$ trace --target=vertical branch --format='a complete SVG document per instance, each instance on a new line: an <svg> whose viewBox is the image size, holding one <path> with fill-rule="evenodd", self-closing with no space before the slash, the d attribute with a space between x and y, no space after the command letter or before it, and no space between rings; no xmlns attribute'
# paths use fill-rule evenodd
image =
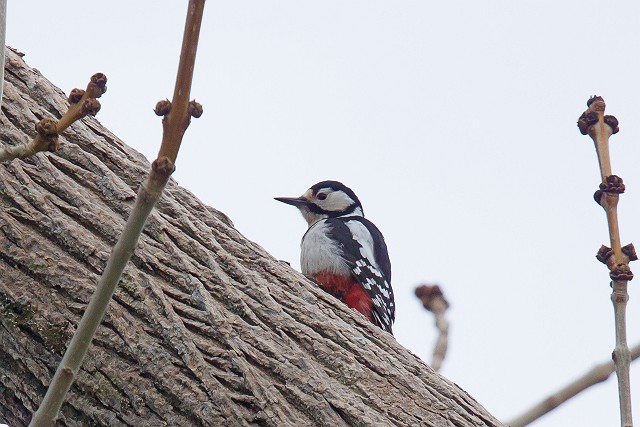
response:
<svg viewBox="0 0 640 427"><path fill-rule="evenodd" d="M96 289L56 372L41 404L31 420L30 426L50 426L54 424L66 395L78 372L97 328L101 322L125 267L134 251L147 218L158 200L170 176L175 169L174 165L183 136L190 122L190 116L199 117L202 113L202 107L194 102L188 102L193 74L198 37L202 19L204 0L190 0L185 27L185 32L176 81L173 103L161 101L156 108L156 113L165 116L163 120L163 141L159 156L152 164L151 171L141 186L134 205L123 231L112 251Z"/></svg>
<svg viewBox="0 0 640 427"><path fill-rule="evenodd" d="M180 64L177 74L173 97L168 113L163 120L163 136L158 158L166 157L174 163L178 153L184 132L190 123L190 116L199 117L203 111L194 102L190 103L189 100L201 24L205 0L190 0L189 4L180 57Z"/></svg>
<svg viewBox="0 0 640 427"><path fill-rule="evenodd" d="M6 45L6 12L7 0L0 0L0 49L1 47L0 56L0 106L2 103L3 94L4 78L5 51Z"/></svg>
<svg viewBox="0 0 640 427"><path fill-rule="evenodd" d="M578 126L582 134L588 134L594 141L599 163L602 182L594 195L594 199L605 211L608 225L611 248L602 246L598 252L597 259L606 264L609 268L612 281L612 293L611 298L614 308L616 344L612 355L617 374L621 417L621 426L629 427L633 426L630 385L630 370L631 354L627 343L626 328L626 307L628 299L627 286L633 275L629 267L629 262L637 259L634 248L632 244L622 247L618 222L617 209L620 194L626 190L621 178L612 174L609 150L609 137L618 132L618 121L614 116L604 115L606 105L602 98L597 96L589 99L587 103L588 108L581 116L578 121Z"/></svg>
<svg viewBox="0 0 640 427"><path fill-rule="evenodd" d="M435 317L435 323L439 333L434 349L431 366L435 371L439 370L445 357L448 346L448 332L449 324L444 312L450 307L439 286L435 285L431 286L427 285L421 285L415 289L415 294L422 302L424 307L429 311L433 312Z"/></svg>

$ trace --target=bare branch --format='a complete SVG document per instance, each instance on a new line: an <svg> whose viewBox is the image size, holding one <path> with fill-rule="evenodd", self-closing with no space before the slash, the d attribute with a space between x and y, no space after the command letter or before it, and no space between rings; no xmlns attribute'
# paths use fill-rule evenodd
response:
<svg viewBox="0 0 640 427"><path fill-rule="evenodd" d="M597 365L576 380L544 399L521 415L505 424L511 427L524 427L546 414L590 387L596 384L606 381L615 370L615 366L613 361L608 361ZM640 342L631 349L631 359L636 360L640 355Z"/></svg>
<svg viewBox="0 0 640 427"><path fill-rule="evenodd" d="M438 372L445 357L448 346L448 332L449 324L446 318L445 313L449 305L438 285L421 285L415 289L415 294L422 302L424 307L429 311L433 312L435 317L435 323L439 333L434 349L431 367Z"/></svg>

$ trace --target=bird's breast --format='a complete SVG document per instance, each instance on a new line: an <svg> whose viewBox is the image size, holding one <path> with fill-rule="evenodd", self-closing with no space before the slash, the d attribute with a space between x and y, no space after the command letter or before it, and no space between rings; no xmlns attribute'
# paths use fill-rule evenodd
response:
<svg viewBox="0 0 640 427"><path fill-rule="evenodd" d="M343 252L339 244L328 236L328 225L323 220L311 226L303 238L301 245L301 268L304 275L313 276L319 273L326 273L335 274L348 277L352 275L349 267L342 256Z"/></svg>

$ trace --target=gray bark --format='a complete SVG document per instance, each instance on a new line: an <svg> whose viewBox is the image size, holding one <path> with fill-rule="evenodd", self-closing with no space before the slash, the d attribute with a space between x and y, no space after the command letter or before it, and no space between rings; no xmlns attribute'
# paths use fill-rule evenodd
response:
<svg viewBox="0 0 640 427"><path fill-rule="evenodd" d="M495 426L502 425L465 392L438 374L390 337L240 234L222 213L201 203L195 196L171 181L148 222L137 249L121 281L79 375L65 402L58 425L211 426L418 426ZM149 162L90 117L71 126L61 137L61 150L0 164L0 419L13 427L25 425L37 407L81 315L133 203L136 189L149 169ZM34 124L43 117L59 118L68 107L64 94L33 69L29 68L15 51L7 50L5 101L2 106L0 137L1 144L21 144L34 135Z"/></svg>

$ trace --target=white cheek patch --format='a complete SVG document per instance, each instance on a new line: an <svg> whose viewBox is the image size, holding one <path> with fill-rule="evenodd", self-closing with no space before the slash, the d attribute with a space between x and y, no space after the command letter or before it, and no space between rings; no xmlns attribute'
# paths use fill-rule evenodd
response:
<svg viewBox="0 0 640 427"><path fill-rule="evenodd" d="M338 212L343 211L355 202L345 193L341 191L334 191L328 190L332 192L327 193L327 198L324 200L318 200L317 204L323 209L327 211ZM325 191L328 189L323 189L321 191Z"/></svg>

